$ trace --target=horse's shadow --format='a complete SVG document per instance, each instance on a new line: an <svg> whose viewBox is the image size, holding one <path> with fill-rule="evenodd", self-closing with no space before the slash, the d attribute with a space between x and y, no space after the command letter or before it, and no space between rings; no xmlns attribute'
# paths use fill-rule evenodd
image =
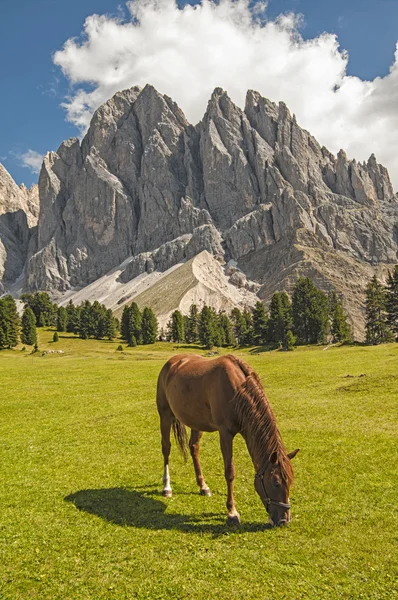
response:
<svg viewBox="0 0 398 600"><path fill-rule="evenodd" d="M189 533L209 533L216 537L228 533L237 533L263 531L271 529L268 523L244 523L237 527L228 526L220 514L210 513L201 513L196 517L192 515L166 513L167 502L163 500L159 493L146 489L145 491L131 490L124 488L110 488L108 489L89 489L76 492L65 497L66 501L72 503L81 511L98 516L106 521L117 525L154 530L171 530L175 529ZM218 519L220 523L213 523Z"/></svg>

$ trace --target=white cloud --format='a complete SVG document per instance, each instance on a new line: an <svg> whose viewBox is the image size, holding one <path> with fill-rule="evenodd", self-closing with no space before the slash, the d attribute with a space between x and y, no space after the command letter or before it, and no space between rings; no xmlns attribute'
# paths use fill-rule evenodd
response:
<svg viewBox="0 0 398 600"><path fill-rule="evenodd" d="M274 101L283 100L297 116L299 122L334 153L343 147L349 156L365 161L373 151L390 170L394 184L398 185L398 44L394 62L387 76L369 81L347 75L348 54L340 49L336 35L326 33L309 40L303 40L299 32L301 16L290 13L281 15L275 21L265 19L267 3L263 2L251 11L247 0L221 0L217 3L207 0L196 6L187 5L179 9L174 0L137 0L127 3L130 16L126 22L116 17L93 15L85 19L83 40L69 39L53 59L73 85L71 95L64 104L69 119L84 131L94 110L117 91L135 85L153 84L160 92L170 95L182 108L191 122L197 122L202 116L214 87L223 87L238 105L243 106L247 89L254 89Z"/></svg>
<svg viewBox="0 0 398 600"><path fill-rule="evenodd" d="M44 156L36 151L29 149L27 152L17 155L20 162L21 166L28 168L34 173L39 173L40 171Z"/></svg>

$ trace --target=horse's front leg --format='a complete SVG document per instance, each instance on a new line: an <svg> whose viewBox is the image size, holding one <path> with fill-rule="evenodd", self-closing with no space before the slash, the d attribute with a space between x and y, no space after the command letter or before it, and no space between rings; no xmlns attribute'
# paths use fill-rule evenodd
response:
<svg viewBox="0 0 398 600"><path fill-rule="evenodd" d="M200 495L211 496L211 492L205 481L201 468L199 457L199 445L203 432L195 430L191 430L191 434L189 442L189 446L192 458L195 471L197 484L200 488Z"/></svg>
<svg viewBox="0 0 398 600"><path fill-rule="evenodd" d="M160 415L160 424L162 440L162 450L164 461L163 482L163 486L162 495L165 497L172 497L172 489L170 484L169 463L169 458L171 446L170 439L170 435L172 423L172 413L164 413Z"/></svg>
<svg viewBox="0 0 398 600"><path fill-rule="evenodd" d="M236 475L232 453L233 443L233 435L228 431L220 431L220 441L221 449L224 461L224 469L227 486L227 499L226 506L228 510L228 514L227 523L231 525L236 525L240 523L240 517L236 509L233 492L235 475Z"/></svg>

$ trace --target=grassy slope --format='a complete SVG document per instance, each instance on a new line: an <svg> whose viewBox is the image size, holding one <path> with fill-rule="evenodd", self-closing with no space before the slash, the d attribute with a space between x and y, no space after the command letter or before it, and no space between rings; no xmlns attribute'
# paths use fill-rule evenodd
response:
<svg viewBox="0 0 398 600"><path fill-rule="evenodd" d="M197 284L197 280L192 270L192 263L194 258L187 262L167 275L163 277L157 282L152 285L149 289L142 292L133 299L138 305L141 310L146 306L151 307L157 315L167 313L177 307L187 292ZM114 312L115 316L121 317L123 306Z"/></svg>
<svg viewBox="0 0 398 600"><path fill-rule="evenodd" d="M156 378L162 364L175 349L165 344L116 353L117 343L62 339L56 344L49 343L53 333L41 331L40 348L63 348L66 355L33 356L18 351L0 352L0 478L0 598L10 600L30 598L47 599L179 598L368 599L397 598L397 448L398 344L372 348L358 347L299 349L292 353L240 353L260 373L288 449L302 447L295 461L296 481L291 494L293 521L287 528L265 529L266 513L253 489L253 469L242 439L236 438L236 501L243 522L239 530L230 530L224 525L226 513L223 467L216 434L205 434L202 444L202 465L214 497L199 497L190 463L185 465L173 446L171 469L174 496L169 502L160 497L162 464L155 399Z"/></svg>

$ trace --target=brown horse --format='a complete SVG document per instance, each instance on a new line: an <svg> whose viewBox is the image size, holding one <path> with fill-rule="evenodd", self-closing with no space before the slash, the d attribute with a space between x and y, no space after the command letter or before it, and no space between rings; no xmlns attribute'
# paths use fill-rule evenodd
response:
<svg viewBox="0 0 398 600"><path fill-rule="evenodd" d="M199 445L203 432L219 431L221 449L224 461L227 495L228 523L236 524L241 521L235 506L233 491L235 472L232 452L233 440L238 432L244 438L256 472L254 483L256 490L269 514L270 523L276 526L290 521L289 489L293 479L291 460L297 453L298 449L287 455L272 411L258 376L248 364L233 355L226 355L209 361L199 356L186 354L173 356L164 366L159 374L157 390L157 406L159 414L162 439L162 450L164 458L163 495L169 498L172 494L169 472L170 434L172 427L179 446L186 457L188 443L185 425L191 428L189 447L195 470L197 483L200 488L200 494L210 496L210 491L203 476L199 460Z"/></svg>

